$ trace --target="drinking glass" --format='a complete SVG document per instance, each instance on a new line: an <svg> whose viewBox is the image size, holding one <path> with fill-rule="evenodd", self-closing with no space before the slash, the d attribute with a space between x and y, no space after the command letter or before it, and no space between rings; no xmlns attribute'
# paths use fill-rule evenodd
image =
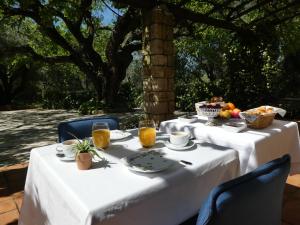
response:
<svg viewBox="0 0 300 225"><path fill-rule="evenodd" d="M142 146L146 148L149 148L155 145L156 137L156 133L155 124L153 120L144 120L139 122L139 139Z"/></svg>
<svg viewBox="0 0 300 225"><path fill-rule="evenodd" d="M108 123L98 122L94 123L93 122L92 131L92 138L94 146L98 149L104 149L108 147L110 142L110 132L109 128Z"/></svg>

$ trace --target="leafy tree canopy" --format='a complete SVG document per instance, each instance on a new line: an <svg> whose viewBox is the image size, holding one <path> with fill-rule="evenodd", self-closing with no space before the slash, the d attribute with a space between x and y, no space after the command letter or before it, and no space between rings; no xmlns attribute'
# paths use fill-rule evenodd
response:
<svg viewBox="0 0 300 225"><path fill-rule="evenodd" d="M19 32L26 37L21 44L10 43L0 40L0 47L7 53L21 53L30 55L33 59L51 63L73 63L81 70L94 85L100 100L104 98L107 102L113 103L116 98L121 82L125 79L127 69L133 58L131 53L141 49L141 34L142 30L141 17L141 10L146 10L158 5L163 4L167 6L170 12L174 14L176 22L175 36L179 41L178 46L185 47L189 46L192 52L190 39L203 41L195 55L205 70L221 70L216 66L212 69L213 63L205 63L209 61L217 60L218 66L225 60L234 58L234 53L242 53L249 57L258 56L265 48L272 35L276 34L278 25L297 19L300 13L298 0L264 0L260 1L254 0L245 0L241 1L231 0L149 0L145 1L135 0L113 0L109 1L91 0L2 0L0 4L0 13L2 17L2 22L10 26L20 26ZM122 10L111 26L103 25L101 10L111 5ZM289 36L289 31L294 25L282 29L280 38L290 40L294 38ZM235 44L232 48L230 41ZM236 64L232 60L230 65ZM283 47L288 49L289 44ZM206 58L202 57L204 51ZM216 73L207 73L212 75Z"/></svg>

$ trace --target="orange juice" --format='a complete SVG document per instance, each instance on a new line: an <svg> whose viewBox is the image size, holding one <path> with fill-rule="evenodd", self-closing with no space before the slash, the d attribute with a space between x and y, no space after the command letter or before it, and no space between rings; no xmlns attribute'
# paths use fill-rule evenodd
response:
<svg viewBox="0 0 300 225"><path fill-rule="evenodd" d="M156 132L155 128L149 127L140 127L139 130L139 139L143 147L147 147L145 148L151 147L155 144L156 136Z"/></svg>
<svg viewBox="0 0 300 225"><path fill-rule="evenodd" d="M107 148L110 142L110 131L107 129L100 129L98 130L93 130L92 133L93 142L96 148Z"/></svg>

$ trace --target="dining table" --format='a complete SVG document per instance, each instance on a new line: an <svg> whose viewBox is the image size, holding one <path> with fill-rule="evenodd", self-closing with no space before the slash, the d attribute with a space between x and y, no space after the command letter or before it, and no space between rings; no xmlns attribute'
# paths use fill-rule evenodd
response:
<svg viewBox="0 0 300 225"><path fill-rule="evenodd" d="M299 132L297 123L292 121L277 120L275 119L271 125L263 129L253 129L245 126L245 129L239 131L237 130L228 129L227 123L234 123L234 121L244 121L239 119L221 120L215 119L215 126L208 126L206 117L197 115L193 115L195 119L190 122L183 117L179 117L175 119L164 121L160 124L160 131L167 133L171 133L175 131L187 131L195 138L203 143L209 143L233 149L238 153L240 164L240 175L248 173L254 170L258 167L285 154L290 154L291 158L291 166L290 175L300 173L300 151Z"/></svg>
<svg viewBox="0 0 300 225"><path fill-rule="evenodd" d="M58 154L56 150L59 143L33 149L32 148L24 191L24 198L19 220L19 225L108 225L171 225L180 224L197 213L212 188L222 183L239 176L240 166L237 151L230 148L203 142L196 140L191 140L192 144L190 148L182 150L173 150L165 146L170 136L163 132L157 132L156 144L149 149L143 148L139 141L137 129L132 129L126 138L112 141L106 150L98 152L102 158L95 158L91 170L78 170L75 160L65 160ZM129 162L137 156L146 155L151 151L159 155L160 159L169 162L168 166L156 171L142 171L130 166Z"/></svg>

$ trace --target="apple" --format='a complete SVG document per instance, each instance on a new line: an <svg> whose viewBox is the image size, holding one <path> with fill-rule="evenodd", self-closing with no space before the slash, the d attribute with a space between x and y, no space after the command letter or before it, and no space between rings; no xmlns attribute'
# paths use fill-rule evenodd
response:
<svg viewBox="0 0 300 225"><path fill-rule="evenodd" d="M239 113L242 111L240 109L236 108L232 110L231 113L231 117L234 118L240 118Z"/></svg>
<svg viewBox="0 0 300 225"><path fill-rule="evenodd" d="M231 117L231 114L229 110L223 110L219 113L220 117L228 119Z"/></svg>

